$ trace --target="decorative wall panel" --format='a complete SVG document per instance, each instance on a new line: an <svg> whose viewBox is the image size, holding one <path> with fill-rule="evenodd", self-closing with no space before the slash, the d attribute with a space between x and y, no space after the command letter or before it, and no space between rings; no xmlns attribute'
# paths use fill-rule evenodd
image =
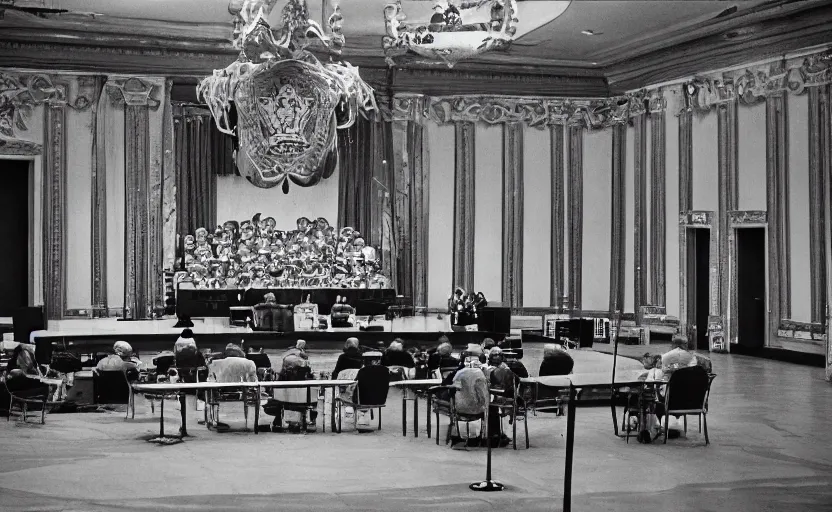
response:
<svg viewBox="0 0 832 512"><path fill-rule="evenodd" d="M825 228L824 209L829 207L824 200L824 181L825 167L829 165L827 154L829 146L832 142L829 132L830 121L829 117L829 86L808 88L809 112L809 245L810 267L810 297L811 323L824 323L826 318L826 251L824 239Z"/></svg>
<svg viewBox="0 0 832 512"><path fill-rule="evenodd" d="M523 125L519 123L504 124L503 147L503 246L502 254L503 262L503 304L514 309L522 307L523 285L523 190Z"/></svg>
<svg viewBox="0 0 832 512"><path fill-rule="evenodd" d="M679 113L679 172L678 193L680 214L691 211L693 203L693 155L692 124L693 116L691 110L687 109ZM689 339L691 332L688 323L688 294L687 277L688 267L687 242L688 230L685 222L680 222L679 227L679 314L681 334Z"/></svg>
<svg viewBox="0 0 832 512"><path fill-rule="evenodd" d="M43 168L44 212L43 220L44 248L44 297L47 319L61 319L66 309L66 270L65 266L66 256L66 182L67 178L66 155L66 101L57 100L46 105L44 125L45 131Z"/></svg>
<svg viewBox="0 0 832 512"><path fill-rule="evenodd" d="M776 333L781 318L789 318L791 314L790 308L789 259L789 237L786 227L788 223L788 194L786 170L787 158L786 119L786 107L783 92L766 97L767 169L767 207L769 227L769 254L770 332Z"/></svg>
<svg viewBox="0 0 832 512"><path fill-rule="evenodd" d="M717 235L719 239L719 289L718 300L722 319L727 318L729 293L728 248L729 237L728 212L738 209L738 192L737 169L738 164L737 117L736 113L737 101L732 100L718 106L718 132L717 136L718 156L718 192Z"/></svg>
<svg viewBox="0 0 832 512"><path fill-rule="evenodd" d="M475 249L474 245L475 225L475 124L471 122L456 122L455 127L455 169L454 192L454 242L453 246L454 260L453 276L455 286L461 287L469 293L474 291L474 261Z"/></svg>
<svg viewBox="0 0 832 512"><path fill-rule="evenodd" d="M650 303L647 286L649 270L647 256L647 167L646 163L647 153L646 115L640 115L633 118L635 138L634 147L635 182L634 195L634 257L633 261L634 269L634 312L638 315L641 307Z"/></svg>
<svg viewBox="0 0 832 512"><path fill-rule="evenodd" d="M650 105L651 140L650 209L650 295L652 305L666 306L666 171L665 166L666 144L666 102L662 96L658 96Z"/></svg>
<svg viewBox="0 0 832 512"><path fill-rule="evenodd" d="M421 308L428 306L428 261L429 233L428 229L430 212L428 191L430 186L429 175L430 155L428 151L428 139L424 132L424 126L410 121L407 126L407 159L409 164L411 188L410 203L410 213L412 264L413 300L414 306Z"/></svg>
<svg viewBox="0 0 832 512"><path fill-rule="evenodd" d="M110 100L104 90L105 79L99 76L96 80L96 96L92 107L93 125L91 198L92 210L91 239L92 291L91 296L92 316L97 317L108 317L107 280L107 200L106 133L106 103Z"/></svg>
<svg viewBox="0 0 832 512"><path fill-rule="evenodd" d="M569 256L568 263L569 285L569 295L572 316L581 316L582 304L582 252L583 222L583 129L579 126L569 126L568 131L569 141L567 199L569 210L568 224L569 228Z"/></svg>
<svg viewBox="0 0 832 512"><path fill-rule="evenodd" d="M162 197L162 227L161 231L163 256L162 265L164 269L175 269L177 234L177 206L176 199L177 195L176 184L174 125L173 109L169 101L165 101L162 118L163 158ZM169 78L166 82L166 90L165 97L170 98L172 82Z"/></svg>
<svg viewBox="0 0 832 512"><path fill-rule="evenodd" d="M625 295L626 233L625 227L626 215L625 205L627 196L624 183L624 178L626 162L626 124L620 124L613 127L612 132L612 171L611 175L612 187L611 251L609 308L611 317L614 312L623 312Z"/></svg>
<svg viewBox="0 0 832 512"><path fill-rule="evenodd" d="M551 224L552 228L551 239L551 271L552 279L550 293L550 306L558 310L562 309L565 291L564 270L564 254L565 246L564 223L565 216L564 173L564 127L560 125L551 125L550 129L550 149L551 201Z"/></svg>

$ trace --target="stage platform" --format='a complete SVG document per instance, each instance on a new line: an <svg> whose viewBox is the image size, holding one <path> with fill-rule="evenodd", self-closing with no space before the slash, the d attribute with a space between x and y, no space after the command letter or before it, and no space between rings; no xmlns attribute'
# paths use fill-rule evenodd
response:
<svg viewBox="0 0 832 512"><path fill-rule="evenodd" d="M405 347L416 346L434 347L441 336L446 335L456 350L462 350L470 343L481 343L484 338L491 338L497 341L503 341L508 334L474 331L452 332L446 318L440 319L435 316L417 316L388 320L373 321L370 326L381 327L382 331L364 331L352 328L289 332L250 331L246 328L230 326L227 319L212 318L192 319L194 336L199 347L221 350L229 343L272 350L293 347L298 339L305 339L310 349L340 349L348 337L357 337L363 346L374 346L381 341L386 345L398 337L405 341ZM66 348L80 353L111 352L114 341L125 340L139 353L155 353L165 350L170 350L183 329L173 327L176 323L176 318L159 320L139 321L119 321L115 319L81 319L50 321L49 330L32 333L32 338L37 347L37 360L50 360L53 349Z"/></svg>

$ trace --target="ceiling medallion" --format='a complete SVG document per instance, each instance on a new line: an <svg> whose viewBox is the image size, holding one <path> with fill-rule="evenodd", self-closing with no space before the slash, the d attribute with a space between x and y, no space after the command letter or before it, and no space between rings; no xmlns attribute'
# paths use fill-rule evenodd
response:
<svg viewBox="0 0 832 512"><path fill-rule="evenodd" d="M342 18L337 2L328 21L328 34L317 22L310 20L306 0L289 0L282 11L280 29L272 29L267 20L277 0L231 0L229 11L234 17L234 46L240 50L240 57L227 67L202 80L197 89L198 96L204 99L220 131L240 138L236 161L240 173L258 187L269 188L281 185L287 193L289 181L307 188L331 176L337 164L336 130L351 126L359 112L377 110L372 88L364 82L356 68L347 63L333 61L331 57L340 55L345 40L341 32ZM322 63L307 49L314 44L330 53L330 62Z"/></svg>
<svg viewBox="0 0 832 512"><path fill-rule="evenodd" d="M456 4L451 0L446 3L436 2L433 8L433 14L429 21L408 26L404 22L406 17L400 0L395 3L389 3L384 8L386 35L382 42L388 64L395 65L394 58L411 52L432 60L441 60L451 67L460 60L470 58L488 51L507 49L513 40L517 29L517 5L515 0L477 0ZM469 21L479 19L476 23Z"/></svg>

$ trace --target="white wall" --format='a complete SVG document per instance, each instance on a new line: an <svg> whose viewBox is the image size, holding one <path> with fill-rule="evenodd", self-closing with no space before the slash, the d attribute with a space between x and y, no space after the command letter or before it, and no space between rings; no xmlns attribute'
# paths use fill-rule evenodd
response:
<svg viewBox="0 0 832 512"><path fill-rule="evenodd" d="M694 114L692 123L693 171L693 210L699 210L717 212L719 203L718 196L718 124L716 112L710 112L704 115Z"/></svg>
<svg viewBox="0 0 832 512"><path fill-rule="evenodd" d="M107 103L105 116L106 136L106 198L107 224L106 228L107 248L107 299L109 308L124 307L124 254L125 204L124 133L124 111L122 107L113 107L110 102L104 102Z"/></svg>
<svg viewBox="0 0 832 512"><path fill-rule="evenodd" d="M766 104L762 102L751 106L741 105L737 110L738 134L738 205L740 210L767 210L766 195Z"/></svg>
<svg viewBox="0 0 832 512"><path fill-rule="evenodd" d="M624 242L625 246L624 285L625 286L623 312L628 313L634 312L634 231L635 227L634 210L634 197L635 185L634 144L635 132L633 127L628 126L626 130L624 175L624 197L625 205Z"/></svg>
<svg viewBox="0 0 832 512"><path fill-rule="evenodd" d="M811 322L811 310L809 238L810 219L809 215L808 106L808 95L787 94L788 150L788 163L787 172L788 182L790 266L791 274L791 319L804 322Z"/></svg>
<svg viewBox="0 0 832 512"><path fill-rule="evenodd" d="M583 221L582 274L582 310L603 311L608 310L609 306L611 248L612 192L612 129L585 131L583 150L583 207L584 217Z"/></svg>
<svg viewBox="0 0 832 512"><path fill-rule="evenodd" d="M523 288L522 306L527 307L548 307L550 303L551 275L551 187L550 142L549 131L526 127L524 135L523 194Z"/></svg>
<svg viewBox="0 0 832 512"><path fill-rule="evenodd" d="M474 268L474 276L475 290L483 293L491 303L502 302L502 224L503 212L502 169L502 127L477 123L475 133L475 226L474 245L475 249Z"/></svg>
<svg viewBox="0 0 832 512"><path fill-rule="evenodd" d="M68 235L66 239L66 305L68 309L89 309L92 304L91 295L91 261L92 177L91 167L92 159L92 110L77 112L72 109L67 109L67 169L66 192L67 210L66 227Z"/></svg>
<svg viewBox="0 0 832 512"><path fill-rule="evenodd" d="M311 187L301 187L291 183L288 194L284 194L280 186L267 189L255 187L242 176L217 176L217 222L221 224L228 220L242 221L251 219L257 212L263 217L275 217L277 230L291 230L296 228L296 220L300 217L316 218L324 217L335 227L338 221L338 201L339 173L337 169L332 176ZM353 226L363 232L369 228Z"/></svg>
<svg viewBox="0 0 832 512"><path fill-rule="evenodd" d="M679 314L679 196L679 119L676 114L679 110L680 94L666 93L668 104L665 120L666 126L666 152L665 159L666 165L666 263L665 267L666 271L665 289L666 293L666 308L667 314L678 318Z"/></svg>
<svg viewBox="0 0 832 512"><path fill-rule="evenodd" d="M448 298L453 288L453 233L455 162L455 127L451 124L439 126L429 121L426 128L430 156L429 185L428 301L428 308L446 308ZM503 219L495 217L494 222L501 225ZM499 253L492 256L499 259Z"/></svg>

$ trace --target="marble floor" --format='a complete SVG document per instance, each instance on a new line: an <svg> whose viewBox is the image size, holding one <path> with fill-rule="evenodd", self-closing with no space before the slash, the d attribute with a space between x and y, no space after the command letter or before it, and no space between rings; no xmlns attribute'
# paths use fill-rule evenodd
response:
<svg viewBox="0 0 832 512"><path fill-rule="evenodd" d="M400 394L392 389L384 415L383 430L362 435L353 431L300 434L210 432L196 423L198 415L190 411L188 428L192 436L179 445L155 446L143 440L158 431L158 419L140 399L135 420L125 420L123 412L48 415L46 425L0 422L0 511L333 510L561 510L566 419L542 414L529 419L531 449L495 449L493 457L494 477L506 484L505 492L484 494L470 491L467 484L485 478L485 450L453 450L426 437L422 403L420 437L402 436ZM713 354L715 380L710 400L709 429L711 445L706 447L693 419L687 437L668 441L668 445L628 443L613 436L609 407L580 407L577 411L572 510L832 511L832 385L823 380L823 369L735 355ZM242 409L223 406L223 419L239 430L243 427ZM543 347L527 345L525 363L535 373ZM316 372L334 364L335 353L312 354ZM166 427L175 432L180 418L166 407ZM643 353L646 347L622 347L621 352L632 357ZM650 351L663 352L668 346L653 346Z"/></svg>

